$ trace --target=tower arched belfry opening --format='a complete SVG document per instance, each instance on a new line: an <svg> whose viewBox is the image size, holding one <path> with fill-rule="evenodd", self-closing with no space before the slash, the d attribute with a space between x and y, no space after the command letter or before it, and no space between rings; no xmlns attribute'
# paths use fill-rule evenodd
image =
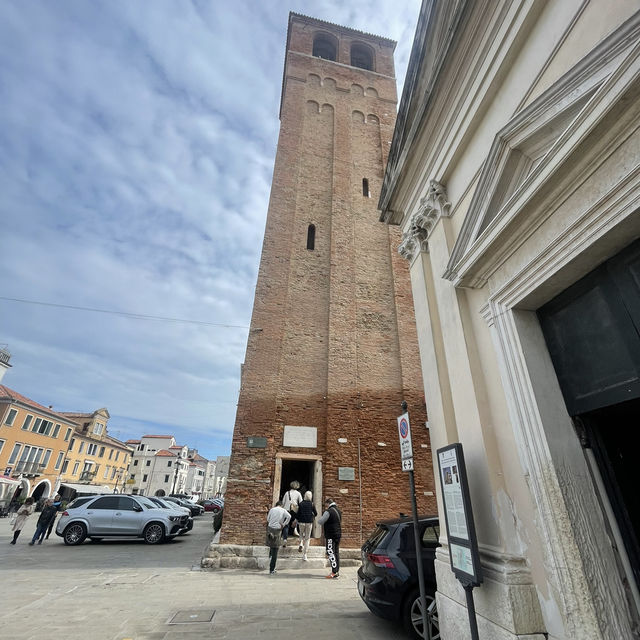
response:
<svg viewBox="0 0 640 640"><path fill-rule="evenodd" d="M335 62L337 58L337 42L336 38L326 33L319 33L315 35L313 42L313 49L312 54L314 57L318 57Z"/></svg>
<svg viewBox="0 0 640 640"><path fill-rule="evenodd" d="M367 70L374 71L374 54L372 49L367 45L360 43L353 43L351 46L351 50L350 54L351 58L351 66L361 68Z"/></svg>

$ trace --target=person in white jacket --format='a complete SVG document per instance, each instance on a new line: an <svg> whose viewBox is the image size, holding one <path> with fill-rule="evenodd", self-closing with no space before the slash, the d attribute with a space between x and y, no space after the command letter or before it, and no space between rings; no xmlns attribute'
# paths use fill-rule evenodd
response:
<svg viewBox="0 0 640 640"><path fill-rule="evenodd" d="M28 518L33 513L35 506L33 497L28 497L23 505L18 509L16 517L12 527L13 535L13 540L9 543L15 545L18 538Z"/></svg>
<svg viewBox="0 0 640 640"><path fill-rule="evenodd" d="M283 508L289 512L292 524L295 522L299 504L303 499L301 494L299 491L300 483L295 480L290 483L290 488L284 495L282 499ZM289 525L283 531L282 538L283 536L283 546L286 546L289 530Z"/></svg>
<svg viewBox="0 0 640 640"><path fill-rule="evenodd" d="M282 534L285 529L288 529L290 518L289 512L282 507L282 502L278 501L274 507L269 510L267 517L267 527L266 544L270 549L269 555L270 557L270 574L276 574L276 569L275 569L279 548L282 542Z"/></svg>

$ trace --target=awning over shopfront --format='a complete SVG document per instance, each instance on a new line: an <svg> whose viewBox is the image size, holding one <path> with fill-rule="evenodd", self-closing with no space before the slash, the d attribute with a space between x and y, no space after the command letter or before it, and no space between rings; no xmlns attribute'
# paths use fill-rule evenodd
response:
<svg viewBox="0 0 640 640"><path fill-rule="evenodd" d="M13 479L6 476L0 476L0 507L4 506L8 503L12 496L14 496L18 488L21 484L21 482Z"/></svg>
<svg viewBox="0 0 640 640"><path fill-rule="evenodd" d="M112 493L113 491L112 487L104 486L81 484L61 483L60 487L75 490L79 494L89 495L90 494L95 494Z"/></svg>

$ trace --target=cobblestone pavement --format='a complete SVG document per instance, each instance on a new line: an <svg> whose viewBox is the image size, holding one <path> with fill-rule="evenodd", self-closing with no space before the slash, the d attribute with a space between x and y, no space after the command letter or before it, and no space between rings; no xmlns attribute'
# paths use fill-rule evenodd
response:
<svg viewBox="0 0 640 640"><path fill-rule="evenodd" d="M358 597L356 585L356 568L345 567L338 580L325 580L325 571L320 569L282 571L273 576L259 571L200 571L194 569L211 535L211 519L197 519L193 533L161 546L149 546L137 541L92 544L88 541L79 547L65 547L59 537L53 537L41 546L28 546L36 521L32 515L16 546L12 546L8 518L0 519L0 564L3 580L0 611L1 636L15 640L194 640L201 638L238 640L280 640L289 635L307 640L346 639L399 640L407 637L391 624L372 615Z"/></svg>

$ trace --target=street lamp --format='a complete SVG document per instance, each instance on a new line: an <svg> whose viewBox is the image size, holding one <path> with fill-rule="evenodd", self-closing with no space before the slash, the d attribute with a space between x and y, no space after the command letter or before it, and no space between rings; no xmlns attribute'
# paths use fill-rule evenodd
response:
<svg viewBox="0 0 640 640"><path fill-rule="evenodd" d="M176 460L176 467L174 475L173 483L171 492L172 494L176 493L176 485L179 469L179 460Z"/></svg>

